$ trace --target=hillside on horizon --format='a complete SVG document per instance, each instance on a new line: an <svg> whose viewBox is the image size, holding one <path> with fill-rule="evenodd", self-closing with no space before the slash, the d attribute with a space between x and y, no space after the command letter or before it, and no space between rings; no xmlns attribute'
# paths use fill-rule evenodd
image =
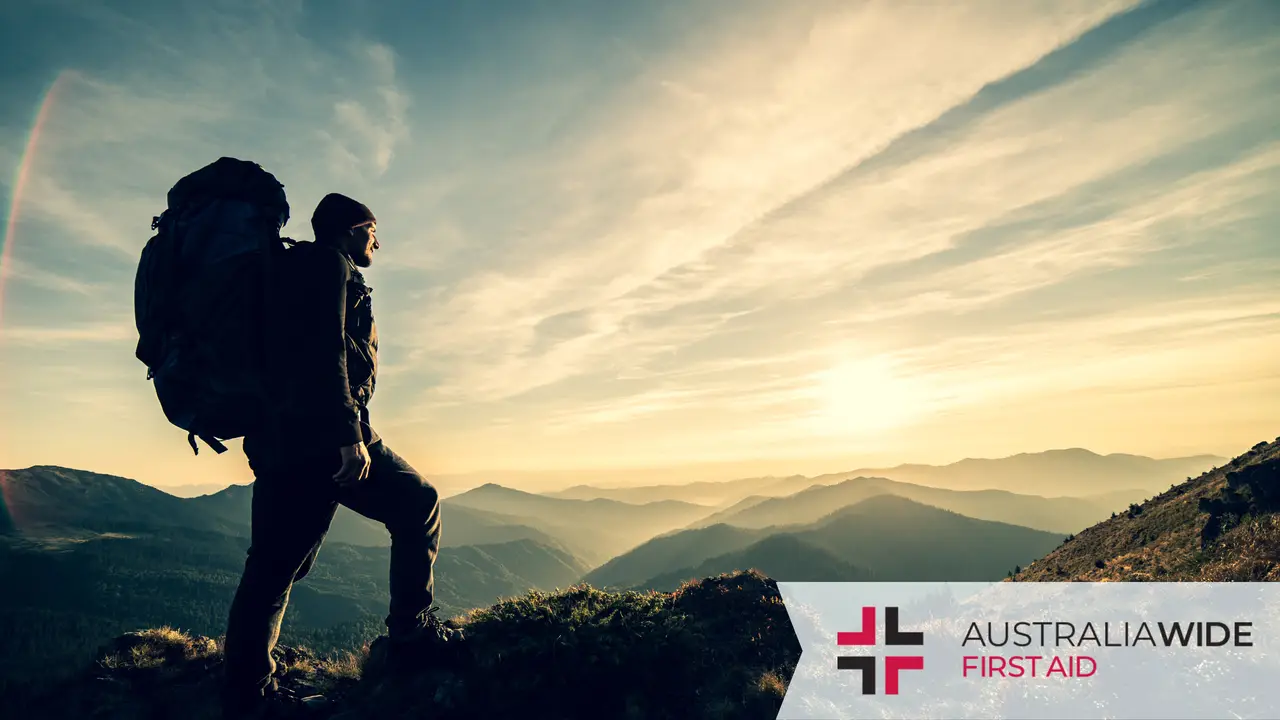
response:
<svg viewBox="0 0 1280 720"><path fill-rule="evenodd" d="M1274 441L1263 441L1223 465L1184 482L1174 484L1148 500L1118 509L1115 515L1075 534L1067 543L1026 566L1008 581L1048 582L1066 580L1086 582L1171 581L1175 582L1280 581L1280 436Z"/></svg>

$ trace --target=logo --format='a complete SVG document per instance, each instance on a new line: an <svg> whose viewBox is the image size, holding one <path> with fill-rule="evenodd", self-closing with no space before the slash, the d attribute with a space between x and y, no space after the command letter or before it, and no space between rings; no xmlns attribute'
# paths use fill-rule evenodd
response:
<svg viewBox="0 0 1280 720"><path fill-rule="evenodd" d="M925 658L921 655L888 655L883 657L885 672L885 693L889 695L899 695L899 677L901 672L907 670L923 670ZM861 674L863 695L876 695L877 655L860 655L856 656L838 656L837 668L841 670L858 670ZM885 611L885 645L894 647L909 646L923 646L923 632L904 632L899 629L899 606L886 606ZM862 629L857 632L837 632L837 646L876 646L876 607L862 607Z"/></svg>

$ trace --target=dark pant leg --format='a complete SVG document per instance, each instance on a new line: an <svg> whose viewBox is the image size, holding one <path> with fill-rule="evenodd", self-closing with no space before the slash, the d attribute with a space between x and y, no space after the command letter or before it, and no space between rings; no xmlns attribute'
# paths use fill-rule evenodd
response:
<svg viewBox="0 0 1280 720"><path fill-rule="evenodd" d="M253 487L251 540L242 577L231 606L226 634L225 657L226 683L233 688L265 688L276 668L270 653L277 643L292 584L305 577L314 563L337 506L329 478L340 463L335 453L332 462L306 461L287 473L258 473Z"/></svg>
<svg viewBox="0 0 1280 720"><path fill-rule="evenodd" d="M384 441L378 440L368 447L372 463L368 477L352 489L338 492L339 501L354 511L387 527L391 538L390 581L391 607L386 623L392 633L415 626L420 613L430 608L434 598L434 564L438 555L441 533L441 519L439 495L435 487L403 459L389 449Z"/></svg>

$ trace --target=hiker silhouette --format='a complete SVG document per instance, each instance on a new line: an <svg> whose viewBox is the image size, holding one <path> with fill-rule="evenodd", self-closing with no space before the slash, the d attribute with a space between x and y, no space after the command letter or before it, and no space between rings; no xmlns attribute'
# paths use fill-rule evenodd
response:
<svg viewBox="0 0 1280 720"><path fill-rule="evenodd" d="M181 179L168 193L168 208L151 222L155 234L142 251L135 283L135 317L140 335L135 355L145 365L167 419L187 432L192 451L198 454L197 437L219 453L227 451L221 441L239 437L254 477L250 547L229 614L225 640L224 715L236 718L256 717L290 700L273 677L277 665L272 656L293 584L304 579L313 566L339 504L385 525L391 537L388 633L376 643L394 663L421 658L454 658L464 635L435 616L434 571L441 531L439 492L373 430L368 407L376 389L378 342L371 291L359 269L369 267L378 248L376 215L365 205L338 192L325 195L311 215L314 242L298 242L279 236L290 215L283 184L254 162L224 157Z"/></svg>

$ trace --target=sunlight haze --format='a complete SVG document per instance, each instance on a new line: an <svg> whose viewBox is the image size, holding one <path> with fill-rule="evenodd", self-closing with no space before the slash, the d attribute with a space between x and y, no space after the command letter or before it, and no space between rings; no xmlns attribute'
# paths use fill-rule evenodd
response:
<svg viewBox="0 0 1280 720"><path fill-rule="evenodd" d="M380 248L367 272L382 343L373 427L425 475L536 473L538 486L597 480L634 484L847 470L1073 448L1165 458L1207 453L1230 457L1280 432L1280 127L1275 119L1280 81L1280 2L986 2L942 3L665 0L640 3L387 3L375 11L345 0L163 5L32 0L0 8L0 57L8 71L0 84L0 187L5 215L0 294L0 469L52 464L122 475L156 486L251 481L237 440L226 455L192 454L184 432L167 423L134 350L133 282L139 254L174 182L223 155L257 161L284 184L292 210L284 235L310 241L310 212L328 191L354 196L377 213Z"/></svg>

